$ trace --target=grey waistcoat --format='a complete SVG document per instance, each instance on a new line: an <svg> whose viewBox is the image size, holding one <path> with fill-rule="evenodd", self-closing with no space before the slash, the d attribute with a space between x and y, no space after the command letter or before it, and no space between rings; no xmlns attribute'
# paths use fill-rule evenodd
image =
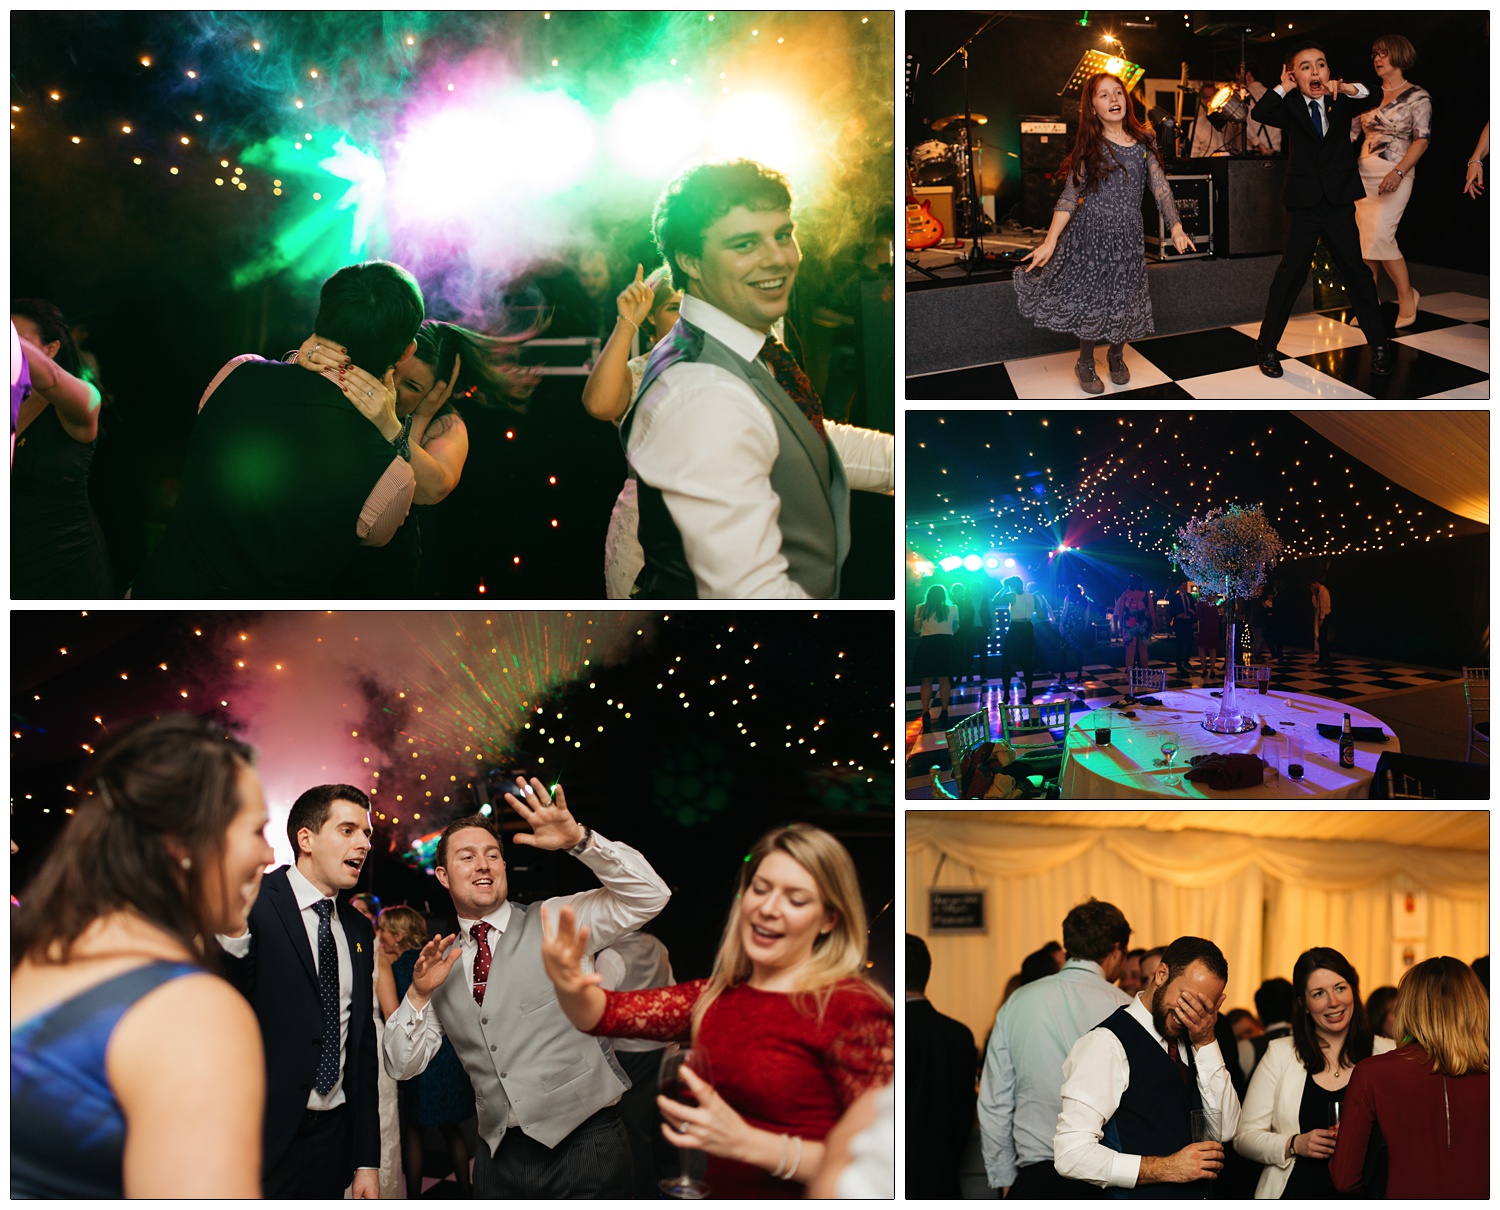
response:
<svg viewBox="0 0 1500 1210"><path fill-rule="evenodd" d="M724 343L680 318L667 338L658 343L646 367L636 405L621 426L621 438L627 449L632 423L656 379L669 367L683 361L718 366L748 384L767 407L775 424L779 453L770 473L771 488L781 500L779 523L789 578L813 597L830 598L838 596L841 569L849 548L849 486L835 446L823 443L813 426L763 363L743 360ZM640 513L639 534L647 561L638 581L641 597L697 597L696 582L684 556L681 538L659 491L638 476Z"/></svg>
<svg viewBox="0 0 1500 1210"><path fill-rule="evenodd" d="M475 1093L479 1133L494 1155L500 1145L512 1107L526 1136L553 1148L583 1121L619 1097L631 1083L615 1061L607 1041L578 1032L562 1012L540 956L542 932L539 915L514 902L505 934L491 934L492 963L483 1006L476 1004L461 963L432 996L441 1024L470 1078Z"/></svg>

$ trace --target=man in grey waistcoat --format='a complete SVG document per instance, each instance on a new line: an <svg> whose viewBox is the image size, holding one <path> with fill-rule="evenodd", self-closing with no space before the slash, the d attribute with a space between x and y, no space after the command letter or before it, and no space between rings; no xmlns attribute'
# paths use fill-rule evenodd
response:
<svg viewBox="0 0 1500 1210"><path fill-rule="evenodd" d="M460 932L428 942L419 956L408 993L386 1025L383 1044L386 1072L399 1081L419 1074L448 1036L474 1087L481 1143L475 1159L474 1197L629 1198L633 1192L629 1142L616 1105L630 1084L605 1041L577 1032L561 1011L541 960L542 927L536 906L510 903L499 827L485 815L457 818L441 835L435 857L435 875L453 898ZM668 902L669 890L638 851L599 835L573 819L559 786L554 797L538 779L505 798L532 830L517 834L513 843L569 852L596 873L602 888L546 901L554 917L567 904L588 927L594 952L655 917Z"/></svg>
<svg viewBox="0 0 1500 1210"><path fill-rule="evenodd" d="M692 167L668 185L654 209L653 232L675 283L685 291L679 320L648 360L635 405L621 425L628 463L639 489L639 533L646 560L635 591L642 598L826 598L838 596L841 569L849 549L849 489L893 491L893 436L825 420L817 393L790 351L771 332L788 308L801 257L791 216L791 193L785 178L758 163L742 160Z"/></svg>

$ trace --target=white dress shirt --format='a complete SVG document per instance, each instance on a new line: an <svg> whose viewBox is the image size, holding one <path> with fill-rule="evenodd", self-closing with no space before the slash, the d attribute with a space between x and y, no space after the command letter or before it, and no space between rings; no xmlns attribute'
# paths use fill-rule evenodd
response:
<svg viewBox="0 0 1500 1210"><path fill-rule="evenodd" d="M629 846L610 841L595 831L588 846L578 858L593 869L593 855L606 853L628 872L628 880L613 879L601 890L545 900L549 924L555 929L562 906L574 906L578 926L589 926L591 947L601 948L624 933L641 926L643 910L647 920L656 914L671 892L642 855ZM386 1072L398 1081L419 1075L440 1047L444 1035L441 1023L430 1002L418 1011L411 1003L412 988L386 1023L383 1045ZM471 989L477 944L469 932L476 921L458 918L461 974ZM484 918L502 936L511 921L513 910L508 900ZM504 977L492 967L490 980ZM456 971L450 971L448 979L459 977ZM513 1109L509 1125L516 1125ZM653 910L641 906L647 903L655 905Z"/></svg>
<svg viewBox="0 0 1500 1210"><path fill-rule="evenodd" d="M335 904L330 917L330 927L338 957L340 1017L339 1028L339 1078L330 1092L324 1096L313 1087L306 1104L309 1110L326 1111L344 1104L343 1074L345 1069L353 986L352 967L349 944L339 917L336 898L323 895L294 865L288 866L288 884L294 895L307 936L315 971L318 966L318 934L319 918L313 906L326 898ZM217 940L228 955L239 959L245 958L251 950L251 936L248 931L239 938L218 935Z"/></svg>
<svg viewBox="0 0 1500 1210"><path fill-rule="evenodd" d="M1104 1126L1114 1115L1129 1084L1129 1063L1122 1043L1110 1030L1094 1029L1080 1037L1063 1064L1062 1106L1054 1140L1054 1161L1059 1175L1104 1187L1136 1187L1142 1156L1116 1152L1101 1144ZM1219 1111L1221 1139L1233 1139L1239 1127L1240 1105L1216 1040L1194 1051L1198 1088L1204 1109ZM1144 992L1133 998L1126 1010L1168 1054L1168 1042L1157 1032L1150 1012L1142 998ZM1189 1042L1181 1038L1176 1042L1185 1064Z"/></svg>
<svg viewBox="0 0 1500 1210"><path fill-rule="evenodd" d="M1053 1161L1053 1138L1062 1104L1063 1061L1079 1038L1132 1000L1129 995L1105 979L1101 965L1090 960L1068 959L1061 971L1016 989L1000 1009L987 1046L978 1100L982 1150L988 1184L996 1189L1013 1185L1020 1167Z"/></svg>
<svg viewBox="0 0 1500 1210"><path fill-rule="evenodd" d="M749 384L720 367L680 361L663 372L645 399L640 400L627 451L628 461L642 480L659 490L681 538L701 598L808 598L808 594L789 578L778 521L781 502L771 485L770 474L780 452L775 424L764 402ZM893 435L825 421L829 443L839 452L850 488L886 492L894 490ZM682 299L681 317L719 340L747 362L758 359L767 336L689 294Z"/></svg>
<svg viewBox="0 0 1500 1210"><path fill-rule="evenodd" d="M1356 91L1352 99L1358 100L1363 99L1369 95L1368 89L1363 83L1351 82ZM1298 89L1299 98L1304 107L1310 107L1314 100L1308 97ZM1323 109L1324 113L1323 134L1327 134L1327 122L1330 106L1324 102ZM1278 83L1274 90L1278 95L1284 97L1288 95L1284 87Z"/></svg>

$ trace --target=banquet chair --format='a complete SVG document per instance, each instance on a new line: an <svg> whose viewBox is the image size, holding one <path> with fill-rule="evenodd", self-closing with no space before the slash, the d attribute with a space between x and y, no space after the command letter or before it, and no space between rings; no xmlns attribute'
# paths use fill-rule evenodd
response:
<svg viewBox="0 0 1500 1210"><path fill-rule="evenodd" d="M951 770L957 788L961 788L961 768L964 758L976 748L990 738L989 711L982 709L951 726L946 734Z"/></svg>
<svg viewBox="0 0 1500 1210"><path fill-rule="evenodd" d="M1057 749L1064 743L1071 720L1072 698L1066 698L1061 701L1038 703L1006 704L1002 706L1002 733L1004 740L1018 751L1032 754L1038 749Z"/></svg>
<svg viewBox="0 0 1500 1210"><path fill-rule="evenodd" d="M1463 667L1463 672L1468 724L1468 745L1464 759L1468 761L1476 747L1487 759L1489 738L1488 699L1489 671L1487 667Z"/></svg>
<svg viewBox="0 0 1500 1210"><path fill-rule="evenodd" d="M1258 689L1261 682L1269 683L1271 670L1270 665L1258 665L1250 666L1236 665L1234 671L1234 683L1237 688Z"/></svg>
<svg viewBox="0 0 1500 1210"><path fill-rule="evenodd" d="M1489 795L1489 771L1488 766L1401 753L1384 752L1379 757L1370 789L1371 799L1421 798L1426 799L1487 799Z"/></svg>
<svg viewBox="0 0 1500 1210"><path fill-rule="evenodd" d="M1129 696L1135 697L1139 691L1159 693L1165 691L1167 668L1132 667L1127 670L1128 676L1127 680Z"/></svg>

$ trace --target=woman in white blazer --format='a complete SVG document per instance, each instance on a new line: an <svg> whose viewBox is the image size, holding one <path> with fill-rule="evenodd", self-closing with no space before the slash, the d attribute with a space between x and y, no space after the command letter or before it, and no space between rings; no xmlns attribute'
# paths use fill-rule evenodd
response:
<svg viewBox="0 0 1500 1210"><path fill-rule="evenodd" d="M1332 1155L1338 1131L1328 1126L1330 1104L1341 1103L1354 1065L1362 1059L1394 1049L1394 1041L1372 1035L1360 1000L1358 974L1338 951L1319 946L1300 955L1292 973L1295 998L1291 1036L1272 1040L1251 1079L1234 1145L1239 1154L1265 1165L1254 1194L1257 1199L1336 1197L1328 1171L1328 1157Z"/></svg>

